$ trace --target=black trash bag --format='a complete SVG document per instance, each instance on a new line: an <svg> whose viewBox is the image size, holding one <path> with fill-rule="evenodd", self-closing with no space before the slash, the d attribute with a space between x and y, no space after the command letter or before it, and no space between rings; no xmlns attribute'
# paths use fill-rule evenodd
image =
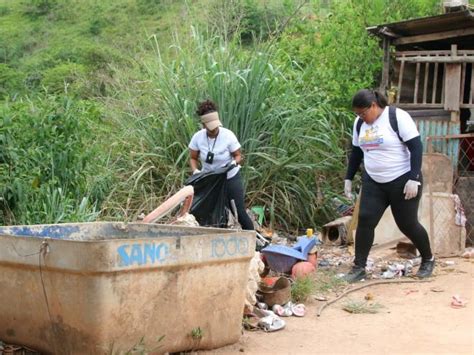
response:
<svg viewBox="0 0 474 355"><path fill-rule="evenodd" d="M191 207L189 213L193 215L201 226L227 228L228 218L227 212L229 204L227 198L227 172L236 166L230 165L211 172L203 172L193 175L185 181L185 185L192 185L194 188L194 193L193 202Z"/></svg>

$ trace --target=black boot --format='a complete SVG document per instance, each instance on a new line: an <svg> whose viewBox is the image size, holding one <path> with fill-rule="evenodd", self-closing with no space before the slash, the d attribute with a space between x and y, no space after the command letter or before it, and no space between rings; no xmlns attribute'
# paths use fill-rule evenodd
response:
<svg viewBox="0 0 474 355"><path fill-rule="evenodd" d="M361 280L365 278L366 276L365 267L353 266L350 272L343 277L344 280L349 283L353 283Z"/></svg>
<svg viewBox="0 0 474 355"><path fill-rule="evenodd" d="M416 277L421 278L426 278L431 276L433 272L435 266L435 262L434 257L432 260L424 261L423 260L416 275Z"/></svg>

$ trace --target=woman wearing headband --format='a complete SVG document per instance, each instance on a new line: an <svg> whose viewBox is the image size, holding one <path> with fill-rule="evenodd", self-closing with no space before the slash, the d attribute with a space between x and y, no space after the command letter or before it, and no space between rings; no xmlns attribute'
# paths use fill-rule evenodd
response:
<svg viewBox="0 0 474 355"><path fill-rule="evenodd" d="M237 138L233 132L223 127L220 121L216 104L209 100L200 103L196 112L200 119L204 128L194 134L189 144L190 154L190 164L193 175L202 171L207 172L212 171L230 164L236 166L227 172L228 185L227 186L228 200L234 200L237 209L238 219L243 229L248 230L254 230L253 223L246 212L244 197L244 190L243 183L240 171L240 164L242 163L241 146ZM201 164L201 169L199 169L199 161Z"/></svg>

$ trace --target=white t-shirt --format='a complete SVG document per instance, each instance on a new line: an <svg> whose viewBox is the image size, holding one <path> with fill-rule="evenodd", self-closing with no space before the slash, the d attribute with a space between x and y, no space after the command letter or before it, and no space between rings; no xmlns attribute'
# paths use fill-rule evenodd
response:
<svg viewBox="0 0 474 355"><path fill-rule="evenodd" d="M203 172L209 172L225 166L230 163L233 159L231 154L241 148L241 146L237 138L233 132L223 127L219 127L219 132L217 138L208 138L206 129L202 129L194 134L188 146L191 150L199 151L199 157L201 161ZM227 173L227 179L234 177L240 169L240 165ZM206 158L209 151L213 151L214 155L213 163L211 164L206 163Z"/></svg>
<svg viewBox="0 0 474 355"><path fill-rule="evenodd" d="M364 154L364 165L367 172L372 179L380 183L384 183L392 181L411 170L410 157L410 153L405 144L401 142L397 134L392 128L389 121L389 107L387 106L381 115L377 118L373 124L362 123L359 136L356 128L359 115L355 120L353 128L353 145L361 148ZM404 142L419 136L419 133L413 120L407 112L397 108L396 113L399 133Z"/></svg>

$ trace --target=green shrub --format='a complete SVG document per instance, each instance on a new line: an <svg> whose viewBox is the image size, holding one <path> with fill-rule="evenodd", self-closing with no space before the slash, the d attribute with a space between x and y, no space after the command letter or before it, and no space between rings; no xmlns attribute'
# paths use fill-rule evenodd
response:
<svg viewBox="0 0 474 355"><path fill-rule="evenodd" d="M85 78L86 69L83 65L72 63L65 63L57 66L53 68L46 70L43 74L42 85L46 87L50 93L56 93L63 92L67 91L67 88L75 83L77 83Z"/></svg>
<svg viewBox="0 0 474 355"><path fill-rule="evenodd" d="M22 90L23 74L5 64L0 63L0 100L5 98L8 95L14 96Z"/></svg>
<svg viewBox="0 0 474 355"><path fill-rule="evenodd" d="M91 220L95 218L100 197L97 189L93 195L91 186L103 183L101 162L94 134L97 117L95 106L86 102L74 101L66 97L47 96L41 98L8 102L3 106L0 117L0 191L2 219L1 224L57 223L63 221Z"/></svg>
<svg viewBox="0 0 474 355"><path fill-rule="evenodd" d="M361 88L372 88L377 86L382 63L382 53L377 39L370 36L366 30L368 26L422 16L433 15L440 11L439 0L363 0L357 1L333 0L329 2L315 1L312 8L313 14L305 16L303 20L293 22L281 38L279 45L285 61L289 55L294 61L293 69L304 72L304 82L311 81L328 95L330 103L338 107L348 107L352 95Z"/></svg>
<svg viewBox="0 0 474 355"><path fill-rule="evenodd" d="M8 15L11 11L11 10L8 6L2 5L0 7L0 16L4 16Z"/></svg>
<svg viewBox="0 0 474 355"><path fill-rule="evenodd" d="M296 303L306 302L311 295L312 295L316 288L314 279L310 275L305 277L297 278L293 283L291 287L291 300Z"/></svg>
<svg viewBox="0 0 474 355"><path fill-rule="evenodd" d="M58 2L57 0L29 0L25 1L25 3L26 7L24 13L25 11L25 14L33 18L37 18L38 17L47 15L51 13L53 9L57 6Z"/></svg>

